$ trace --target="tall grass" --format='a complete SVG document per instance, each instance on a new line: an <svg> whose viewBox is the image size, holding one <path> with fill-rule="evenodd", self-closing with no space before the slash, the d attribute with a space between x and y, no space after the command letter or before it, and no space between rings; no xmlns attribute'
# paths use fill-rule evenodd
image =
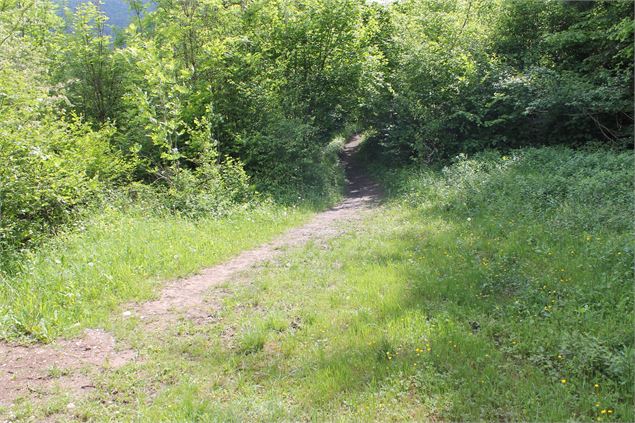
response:
<svg viewBox="0 0 635 423"><path fill-rule="evenodd" d="M162 280L188 275L225 259L241 250L255 246L269 239L289 226L296 225L309 215L310 211L299 208L262 204L248 209L235 209L221 217L191 218L168 212L157 212L141 205L126 207L106 207L65 234L60 234L22 258L19 269L0 275L0 339L14 339L48 341L60 335L73 334L86 326L107 324L110 313L125 301L150 299Z"/></svg>
<svg viewBox="0 0 635 423"><path fill-rule="evenodd" d="M451 301L462 310L463 325L479 316L479 329L512 363L525 363L540 370L548 381L558 381L568 389L562 399L562 411L548 416L603 419L612 417L614 407L621 406L619 417L632 421L634 344L633 327L633 211L634 202L632 154L604 150L578 151L562 148L515 150L506 157L493 152L481 154L469 159L461 157L440 173L428 171L408 172L403 170L387 175L386 181L401 203L415 212L416 219L441 219L448 228L445 235L422 241L427 249L443 252L443 256L425 254L422 267L412 270L416 279L428 282L415 289L414 294L429 297L436 294L438 301Z"/></svg>

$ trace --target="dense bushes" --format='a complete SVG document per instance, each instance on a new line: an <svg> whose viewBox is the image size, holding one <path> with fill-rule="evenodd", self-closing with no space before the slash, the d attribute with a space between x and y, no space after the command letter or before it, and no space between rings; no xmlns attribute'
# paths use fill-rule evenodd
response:
<svg viewBox="0 0 635 423"><path fill-rule="evenodd" d="M67 222L71 219L73 210L87 203L106 187L112 187L127 178L131 166L112 147L110 142L114 129L110 124L95 131L75 115L62 113L58 107L61 99L46 82L45 56L42 48L35 39L27 37L15 41L0 53L0 255L26 241L36 239L52 227ZM0 25L0 35L5 28Z"/></svg>
<svg viewBox="0 0 635 423"><path fill-rule="evenodd" d="M246 168L253 173L259 188L264 191L274 193L278 199L285 201L293 201L303 197L313 200L337 196L342 185L342 173L339 167L338 155L343 144L341 137L336 137L334 141L325 146L321 143L315 143L316 131L312 126L305 125L300 122L289 121L278 124L271 134L255 134L245 139L243 145Z"/></svg>
<svg viewBox="0 0 635 423"><path fill-rule="evenodd" d="M632 144L633 16L632 3L627 1L570 2L560 1L529 1L503 2L499 8L492 2L432 2L409 0L391 6L391 19L382 26L393 43L382 46L381 51L386 60L375 66L384 83L369 96L373 106L366 116L368 123L377 130L376 145L389 160L445 160L460 152L472 153L485 148L515 148L525 146L561 144L579 146L592 141L621 146Z"/></svg>
<svg viewBox="0 0 635 423"><path fill-rule="evenodd" d="M128 148L136 148L149 163L150 167L176 164L196 168L196 157L212 146L221 156L230 156L244 163L247 171L261 188L274 192L295 190L308 191L329 191L329 180L313 174L324 165L320 151L351 119L355 112L358 80L365 47L360 19L363 2L351 0L344 1L314 0L298 3L274 1L234 4L213 0L175 5L171 2L158 2L156 10L148 14L141 27L128 28L127 45L117 51L130 66L125 85L118 139ZM202 122L206 135L195 140L195 132L201 129ZM304 163L289 163L296 159Z"/></svg>
<svg viewBox="0 0 635 423"><path fill-rule="evenodd" d="M68 222L72 217L72 212L78 207L87 204L97 195L126 177L128 165L111 151L108 136L112 132L106 128L96 133L79 122L53 121L49 120L37 121L31 120L28 124L11 127L6 120L0 126L0 160L4 164L0 168L0 204L2 208L2 223L0 227L0 248L13 247L17 244L38 238L41 234L49 232L49 228Z"/></svg>

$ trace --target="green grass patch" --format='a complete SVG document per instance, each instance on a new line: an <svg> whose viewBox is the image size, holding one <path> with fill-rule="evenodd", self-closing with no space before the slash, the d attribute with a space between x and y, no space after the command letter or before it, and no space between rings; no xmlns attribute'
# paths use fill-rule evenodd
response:
<svg viewBox="0 0 635 423"><path fill-rule="evenodd" d="M265 242L289 227L303 222L312 212L307 209L269 205L261 205L247 210L235 211L224 217L192 219L168 213L156 214L145 208L106 208L88 220L79 228L53 238L44 246L27 255L20 264L20 270L0 277L0 338L47 341L61 335L71 335L86 327L107 325L111 314L122 302L149 300L163 280L192 274L204 267L218 263L241 251Z"/></svg>
<svg viewBox="0 0 635 423"><path fill-rule="evenodd" d="M504 158L492 153L458 161L442 171L406 170L383 175L392 199L368 220L326 246L317 244L295 251L253 275L253 283L223 286L231 291L213 324L198 325L184 320L169 333L140 335L130 326L119 332L141 351L144 360L103 375L94 394L80 403L71 417L85 419L169 421L412 420L509 421L633 421L633 240L632 236L633 172L630 154L542 149L518 151Z"/></svg>

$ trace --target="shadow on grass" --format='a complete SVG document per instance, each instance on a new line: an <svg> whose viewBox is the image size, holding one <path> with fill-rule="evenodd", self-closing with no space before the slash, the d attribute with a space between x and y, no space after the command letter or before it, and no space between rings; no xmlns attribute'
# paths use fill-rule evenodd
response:
<svg viewBox="0 0 635 423"><path fill-rule="evenodd" d="M487 178L481 165L462 164L444 176L451 182L435 188L440 175L426 175L402 189L402 197L383 206L361 230L333 242L328 250L316 245L291 255L283 265L260 276L256 284L238 293L236 301L257 303L262 315L229 306L227 320L236 326L275 314L290 321L287 329L267 330L260 349L246 353L223 348L209 370L225 362L235 363L223 369L224 384L237 390L226 398L227 409L234 414L286 419L463 420L633 420L631 377L633 356L632 269L632 241L623 223L627 212L616 217L611 225L601 225L598 216L617 213L625 200L617 197L624 187L599 195L587 187L610 185L615 178L598 180L584 165L603 166L603 154L581 158L578 152L533 152L537 165L521 161L499 167L485 166ZM277 404L276 415L263 413L263 396ZM541 177L547 168L556 173L562 168L567 175ZM624 176L621 183L630 187L633 182Z"/></svg>

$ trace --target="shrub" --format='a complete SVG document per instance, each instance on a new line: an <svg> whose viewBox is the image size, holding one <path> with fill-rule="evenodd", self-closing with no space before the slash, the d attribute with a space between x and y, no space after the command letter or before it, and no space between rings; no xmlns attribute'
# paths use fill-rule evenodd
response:
<svg viewBox="0 0 635 423"><path fill-rule="evenodd" d="M151 190L167 210L182 213L191 217L201 217L205 215L219 216L224 215L239 204L249 202L254 199L254 192L249 182L249 178L239 161L228 157L225 161L216 163L216 158L201 164L193 170L174 167L162 172L163 184Z"/></svg>
<svg viewBox="0 0 635 423"><path fill-rule="evenodd" d="M340 138L325 146L316 138L315 127L291 119L275 124L267 134L257 134L244 138L245 167L252 174L259 189L271 193L280 200L293 202L302 199L315 199L337 195L342 185L342 177L338 157L343 142Z"/></svg>
<svg viewBox="0 0 635 423"><path fill-rule="evenodd" d="M55 120L52 115L43 119L20 124L15 121L5 120L0 124L0 161L3 165L0 169L0 250L29 241L33 241L73 218L74 213L80 206L85 205L107 186L111 186L126 178L130 165L110 149L109 140L113 129L107 126L97 131L93 130L78 119L67 120L63 119Z"/></svg>

